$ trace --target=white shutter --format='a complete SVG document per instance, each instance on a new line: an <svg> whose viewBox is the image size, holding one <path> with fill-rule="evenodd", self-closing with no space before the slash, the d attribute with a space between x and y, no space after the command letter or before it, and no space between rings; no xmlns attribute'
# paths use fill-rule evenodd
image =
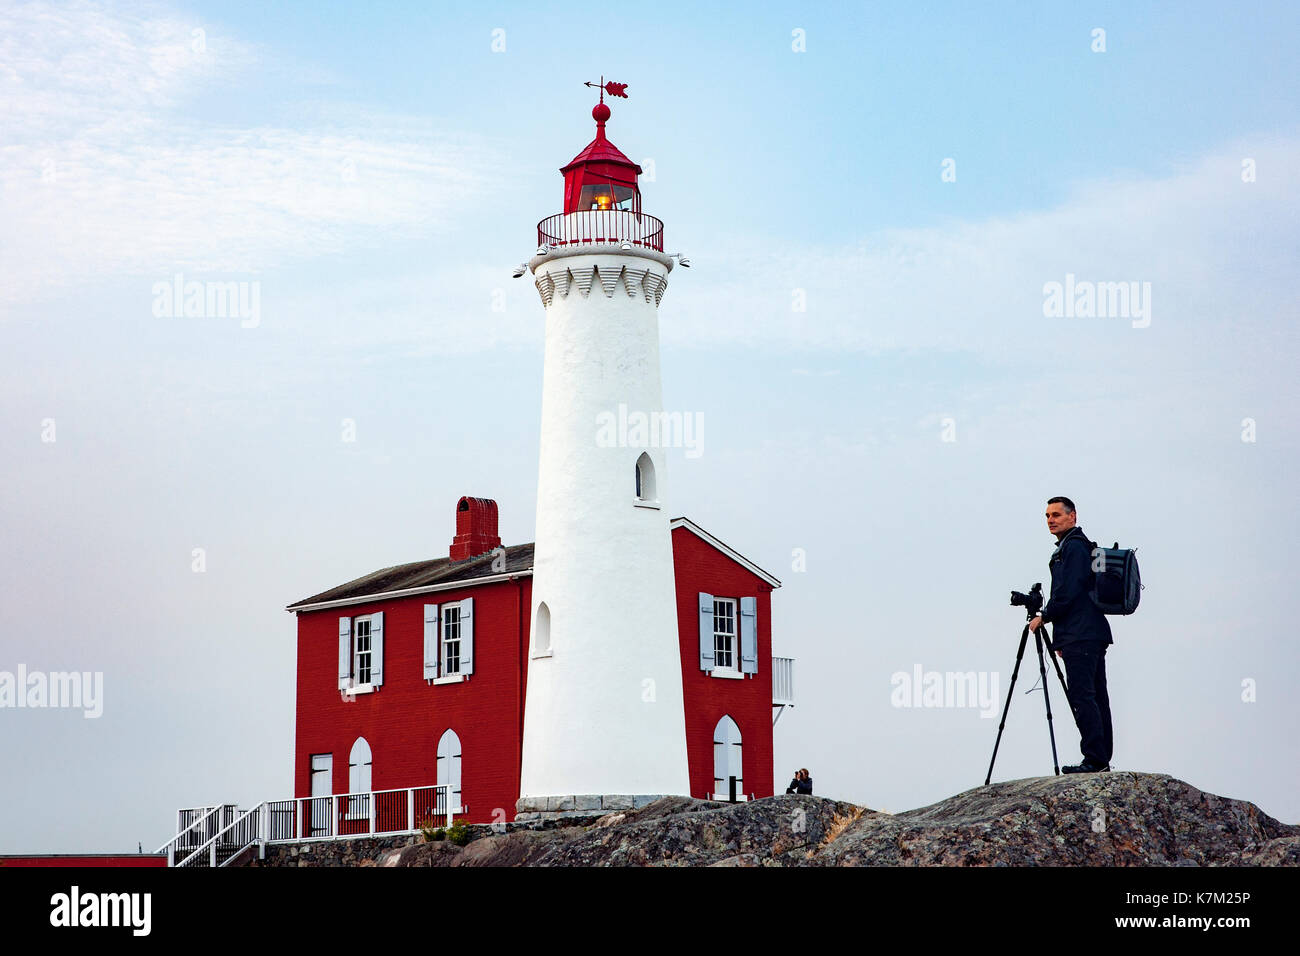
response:
<svg viewBox="0 0 1300 956"><path fill-rule="evenodd" d="M338 677L340 690L346 688L352 675L351 622L351 617L340 617L338 630L339 640Z"/></svg>
<svg viewBox="0 0 1300 956"><path fill-rule="evenodd" d="M751 596L740 598L740 615L739 619L741 672L746 673L756 674L758 670L757 661L757 631L756 598Z"/></svg>
<svg viewBox="0 0 1300 956"><path fill-rule="evenodd" d="M461 649L460 672L463 676L473 674L474 637L474 621L473 612L474 598L465 598L461 603L460 617L461 637Z"/></svg>
<svg viewBox="0 0 1300 956"><path fill-rule="evenodd" d="M698 602L699 612L700 666L702 670L712 671L715 665L714 644L714 599L712 594L700 592Z"/></svg>
<svg viewBox="0 0 1300 956"><path fill-rule="evenodd" d="M439 617L438 604L425 604L424 609L424 632L423 675L426 680L436 679L438 675L438 639Z"/></svg>
<svg viewBox="0 0 1300 956"><path fill-rule="evenodd" d="M383 684L383 669L384 651L383 628L384 612L377 612L371 615L371 628L370 632L371 646L371 685L377 687Z"/></svg>
<svg viewBox="0 0 1300 956"><path fill-rule="evenodd" d="M450 803L454 807L463 807L462 788L462 756L459 737L455 736L455 751L451 756L448 777Z"/></svg>

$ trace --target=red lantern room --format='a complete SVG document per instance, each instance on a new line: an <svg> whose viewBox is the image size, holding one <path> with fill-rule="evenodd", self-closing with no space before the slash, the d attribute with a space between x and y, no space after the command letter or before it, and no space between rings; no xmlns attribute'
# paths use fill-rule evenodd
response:
<svg viewBox="0 0 1300 956"><path fill-rule="evenodd" d="M641 208L637 177L643 171L606 138L605 125L611 114L609 107L604 104L602 92L601 100L591 111L597 125L596 138L561 170L565 178L564 213L592 210L619 210L639 213Z"/></svg>
<svg viewBox="0 0 1300 956"><path fill-rule="evenodd" d="M643 170L605 137L605 126L612 113L604 101L604 93L626 98L626 83L604 83L602 77L601 98L591 112L597 126L595 138L561 170L565 183L563 212L550 216L538 223L539 256L546 254L546 250L580 244L618 244L623 251L633 246L663 252L663 224L657 218L642 213L638 178Z"/></svg>

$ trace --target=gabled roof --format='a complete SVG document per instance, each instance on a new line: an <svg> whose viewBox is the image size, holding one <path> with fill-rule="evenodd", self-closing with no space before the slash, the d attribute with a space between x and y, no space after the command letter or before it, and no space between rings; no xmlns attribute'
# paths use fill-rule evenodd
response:
<svg viewBox="0 0 1300 956"><path fill-rule="evenodd" d="M757 576L768 582L774 588L781 587L781 582L773 576L684 516L672 519L670 527L674 529L681 527L691 532Z"/></svg>
<svg viewBox="0 0 1300 956"><path fill-rule="evenodd" d="M492 568L494 556L492 552L455 562L446 557L384 568L289 605L286 610L295 611L340 605L479 584L514 576L531 574L533 559L533 543L506 547L504 570L498 571Z"/></svg>
<svg viewBox="0 0 1300 956"><path fill-rule="evenodd" d="M532 574L534 543L505 547L505 570L493 570L493 552L455 562L446 557L398 565L376 571L289 605L286 609L294 612L334 607L489 583ZM684 528L774 587L781 587L780 581L685 517L671 520L670 529Z"/></svg>

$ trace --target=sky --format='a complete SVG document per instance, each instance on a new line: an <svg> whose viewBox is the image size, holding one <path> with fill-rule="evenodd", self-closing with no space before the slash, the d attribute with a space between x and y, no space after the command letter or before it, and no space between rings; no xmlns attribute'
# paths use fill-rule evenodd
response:
<svg viewBox="0 0 1300 956"><path fill-rule="evenodd" d="M592 138L590 79L627 82L629 99L613 101L609 138L644 167L643 204L693 266L674 272L659 311L665 406L705 422L700 454L669 453L669 504L781 579L773 598L773 652L794 658L796 703L775 725L775 782L806 765L819 793L898 813L982 784L999 722L986 706L901 706L898 674L977 672L1005 696L1024 617L1007 593L1047 579L1046 498L1069 495L1090 538L1137 547L1146 589L1136 615L1114 618L1108 659L1117 769L1164 773L1300 823L1300 655L1290 632L1294 585L1300 138L1294 5L1134 4L661 4L582 17L557 4L0 3L0 460L0 670L102 672L102 711L0 708L0 853L150 851L170 838L176 807L292 796L295 624L285 605L382 566L446 555L461 494L496 498L507 545L534 539L544 313L534 288L509 274L536 246L535 222L561 209L561 167ZM1018 682L994 776L1001 780L1052 772L1035 667ZM257 289L246 317L168 317L158 299L176 277ZM1129 314L1054 314L1051 284L1136 283ZM1057 685L1053 698L1062 763L1077 761L1076 738Z"/></svg>

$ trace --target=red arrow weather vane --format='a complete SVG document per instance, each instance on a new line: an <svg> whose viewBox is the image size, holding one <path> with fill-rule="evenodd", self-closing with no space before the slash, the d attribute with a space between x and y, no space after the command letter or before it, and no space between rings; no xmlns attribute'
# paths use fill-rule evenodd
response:
<svg viewBox="0 0 1300 956"><path fill-rule="evenodd" d="M600 100L603 104L603 98L606 91L612 96L623 98L627 98L626 91L628 84L624 83L609 82L605 82L602 75L600 83L585 82L584 85L588 87L601 88Z"/></svg>

